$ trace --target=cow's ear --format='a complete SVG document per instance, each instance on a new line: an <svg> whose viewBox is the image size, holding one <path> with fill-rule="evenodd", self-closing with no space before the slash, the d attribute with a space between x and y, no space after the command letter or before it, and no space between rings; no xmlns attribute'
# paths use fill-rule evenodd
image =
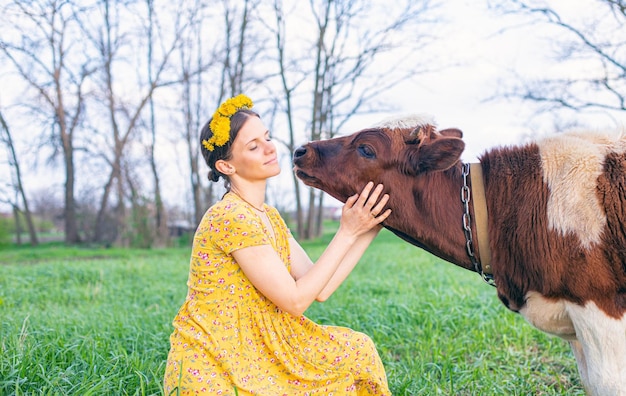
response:
<svg viewBox="0 0 626 396"><path fill-rule="evenodd" d="M420 145L431 138L436 132L435 126L430 124L426 124L418 127L413 130L409 135L415 138L418 144Z"/></svg>
<svg viewBox="0 0 626 396"><path fill-rule="evenodd" d="M434 171L443 171L448 169L454 165L460 158L465 146L464 142L460 138L442 138L434 140L428 144L420 145L419 147L415 146L408 149L408 155L407 160L409 167L417 174L421 172Z"/></svg>
<svg viewBox="0 0 626 396"><path fill-rule="evenodd" d="M456 128L448 128L450 129L446 129L439 131L440 134L447 137L453 137L461 139L463 135L462 131Z"/></svg>

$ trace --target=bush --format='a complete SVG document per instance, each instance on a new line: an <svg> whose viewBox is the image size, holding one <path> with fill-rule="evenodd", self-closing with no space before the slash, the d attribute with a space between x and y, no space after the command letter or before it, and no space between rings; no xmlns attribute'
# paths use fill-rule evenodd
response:
<svg viewBox="0 0 626 396"><path fill-rule="evenodd" d="M11 219L3 217L0 217L0 245L6 245L10 243L11 241L11 234L10 230L13 225L13 221Z"/></svg>

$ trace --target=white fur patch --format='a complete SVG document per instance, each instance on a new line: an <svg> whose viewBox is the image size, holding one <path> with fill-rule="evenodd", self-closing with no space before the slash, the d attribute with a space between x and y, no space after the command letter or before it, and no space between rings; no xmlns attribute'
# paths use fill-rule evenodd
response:
<svg viewBox="0 0 626 396"><path fill-rule="evenodd" d="M402 129L407 129L416 128L420 126L429 125L436 125L432 116L423 114L409 114L405 115L402 115L390 117L383 120L372 126L375 128Z"/></svg>
<svg viewBox="0 0 626 396"><path fill-rule="evenodd" d="M626 315L619 320L610 317L600 310L594 302L590 301L583 306L564 300L548 300L537 292L531 291L526 296L526 305L519 311L530 324L547 333L556 335L569 341L576 358L581 379L589 396L626 396Z"/></svg>
<svg viewBox="0 0 626 396"><path fill-rule="evenodd" d="M583 384L588 394L592 396L626 396L626 315L619 320L609 317L591 301L582 306L568 302L568 311L576 331L576 340L570 342L572 349L577 360L579 370Z"/></svg>
<svg viewBox="0 0 626 396"><path fill-rule="evenodd" d="M565 300L548 300L540 294L534 291L527 292L525 305L520 310L520 314L531 324L544 332L569 340L575 339L575 333L574 326L568 314Z"/></svg>
<svg viewBox="0 0 626 396"><path fill-rule="evenodd" d="M550 195L548 203L548 218L551 229L559 231L564 235L572 233L578 237L583 247L588 248L592 245L599 242L606 222L605 213L596 195L597 179L603 170L603 166L606 155L612 151L623 153L626 148L626 140L621 132L611 133L577 132L570 132L546 138L538 142L542 161L543 179L550 189Z"/></svg>

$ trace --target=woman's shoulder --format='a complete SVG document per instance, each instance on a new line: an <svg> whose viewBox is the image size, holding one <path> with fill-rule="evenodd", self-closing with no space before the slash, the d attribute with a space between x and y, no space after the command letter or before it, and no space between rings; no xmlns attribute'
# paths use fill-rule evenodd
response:
<svg viewBox="0 0 626 396"><path fill-rule="evenodd" d="M234 199L233 200L232 194L226 193L222 198L216 202L208 209L207 213L210 214L217 213L230 212L239 209L241 209L241 205L237 205L238 202Z"/></svg>
<svg viewBox="0 0 626 396"><path fill-rule="evenodd" d="M238 221L244 220L252 217L253 214L247 206L243 204L229 193L227 193L224 197L209 208L206 213L203 220L209 222Z"/></svg>

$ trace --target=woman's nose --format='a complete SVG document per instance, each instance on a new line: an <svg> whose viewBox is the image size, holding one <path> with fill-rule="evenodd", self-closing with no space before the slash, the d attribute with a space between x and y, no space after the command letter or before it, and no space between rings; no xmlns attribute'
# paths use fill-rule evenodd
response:
<svg viewBox="0 0 626 396"><path fill-rule="evenodd" d="M270 140L265 142L265 151L271 153L277 150L276 149L274 142Z"/></svg>

